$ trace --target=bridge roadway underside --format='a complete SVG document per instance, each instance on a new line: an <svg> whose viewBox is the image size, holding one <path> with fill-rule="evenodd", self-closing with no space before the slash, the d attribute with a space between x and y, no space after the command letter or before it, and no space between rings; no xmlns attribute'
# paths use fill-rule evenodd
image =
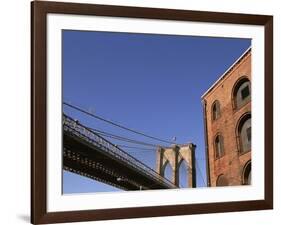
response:
<svg viewBox="0 0 281 225"><path fill-rule="evenodd" d="M116 187L120 189L127 190L133 190L164 189L168 189L168 187L161 182L154 179L149 176L141 171L128 164L121 161L107 153L102 151L95 146L90 144L85 141L78 138L70 133L64 132L63 139L64 150L63 155L63 166L65 170L90 178Z"/></svg>

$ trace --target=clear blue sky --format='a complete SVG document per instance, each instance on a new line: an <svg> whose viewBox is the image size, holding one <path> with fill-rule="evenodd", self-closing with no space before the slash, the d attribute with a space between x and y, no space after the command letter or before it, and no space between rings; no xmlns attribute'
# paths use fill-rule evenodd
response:
<svg viewBox="0 0 281 225"><path fill-rule="evenodd" d="M182 144L191 142L197 145L196 154L201 173L197 170L197 186L204 187L206 182L205 163L205 151L203 117L203 112L200 97L218 78L251 44L251 39L217 38L147 34L138 34L103 32L63 31L63 100L93 112L98 115L153 136L170 140L177 136L177 143ZM64 171L63 176L63 193L75 193L109 191L118 191L116 188ZM64 112L88 126L116 134L155 144L165 144L126 132L101 122L68 108L64 106ZM154 150L146 150L128 149L131 155L139 159L155 170L156 155ZM185 167L181 168L180 185L184 187L186 182L186 178L183 173ZM168 167L166 177L170 177L171 172ZM129 145L131 144L114 141L114 143Z"/></svg>

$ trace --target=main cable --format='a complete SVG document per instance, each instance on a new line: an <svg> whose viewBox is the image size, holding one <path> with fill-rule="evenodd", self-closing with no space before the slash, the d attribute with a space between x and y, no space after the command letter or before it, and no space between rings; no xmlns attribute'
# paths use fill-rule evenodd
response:
<svg viewBox="0 0 281 225"><path fill-rule="evenodd" d="M154 151L157 149L151 148L143 148L136 146L121 145L116 145L119 147L123 148L134 149L146 151Z"/></svg>
<svg viewBox="0 0 281 225"><path fill-rule="evenodd" d="M128 128L122 125L111 121L103 118L87 111L79 107L78 107L66 102L63 102L63 104L69 107L81 112L97 119L115 126L123 129L134 133L137 134L141 135L145 137L159 141L166 143L172 144L176 144L173 142L172 142L162 139L145 134L142 132L134 130L130 128Z"/></svg>
<svg viewBox="0 0 281 225"><path fill-rule="evenodd" d="M102 136L108 137L113 139L122 141L136 144L148 146L157 148L158 147L160 146L158 145L157 145L136 140L128 138L113 134L103 131L89 127L87 128L94 132Z"/></svg>

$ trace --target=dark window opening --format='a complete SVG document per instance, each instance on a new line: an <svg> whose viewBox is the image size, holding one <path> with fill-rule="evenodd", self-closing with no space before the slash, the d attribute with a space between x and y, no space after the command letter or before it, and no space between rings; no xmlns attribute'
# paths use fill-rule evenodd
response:
<svg viewBox="0 0 281 225"><path fill-rule="evenodd" d="M240 146L240 152L243 153L244 153L251 150L251 119L250 115L248 115L242 119L239 124L238 131L239 140Z"/></svg>
<svg viewBox="0 0 281 225"><path fill-rule="evenodd" d="M215 101L213 105L212 112L212 116L213 120L215 120L219 118L220 114L220 105L218 101Z"/></svg>
<svg viewBox="0 0 281 225"><path fill-rule="evenodd" d="M251 142L251 127L248 127L246 131L247 135L248 142Z"/></svg>
<svg viewBox="0 0 281 225"><path fill-rule="evenodd" d="M224 175L220 175L217 179L216 184L216 186L228 186L229 184L228 185L228 180Z"/></svg>
<svg viewBox="0 0 281 225"><path fill-rule="evenodd" d="M247 164L244 170L243 177L243 184L246 185L251 185L252 181L251 180L251 162Z"/></svg>
<svg viewBox="0 0 281 225"><path fill-rule="evenodd" d="M241 96L243 100L247 98L250 94L249 90L249 86L247 86L241 90Z"/></svg>
<svg viewBox="0 0 281 225"><path fill-rule="evenodd" d="M219 157L223 156L224 152L222 140L222 137L219 135L218 135L215 140L215 148L216 158L221 158Z"/></svg>
<svg viewBox="0 0 281 225"><path fill-rule="evenodd" d="M250 81L247 79L242 79L242 80L238 82L234 89L234 97L233 95L234 102L234 106L237 110L238 109L244 105L248 102L249 102L251 98Z"/></svg>

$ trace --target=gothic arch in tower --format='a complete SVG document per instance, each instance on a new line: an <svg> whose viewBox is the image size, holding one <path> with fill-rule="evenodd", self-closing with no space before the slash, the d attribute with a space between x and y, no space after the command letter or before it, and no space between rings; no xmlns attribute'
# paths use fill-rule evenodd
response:
<svg viewBox="0 0 281 225"><path fill-rule="evenodd" d="M156 169L159 174L164 177L165 175L165 169L168 163L171 165L172 169L172 176L171 181L177 186L179 186L179 170L180 166L183 161L188 165L188 169L186 170L188 183L188 187L196 187L196 177L195 154L195 150L196 146L195 145L191 143L192 144L180 145L174 145L170 147L159 147L157 150L157 156Z"/></svg>

